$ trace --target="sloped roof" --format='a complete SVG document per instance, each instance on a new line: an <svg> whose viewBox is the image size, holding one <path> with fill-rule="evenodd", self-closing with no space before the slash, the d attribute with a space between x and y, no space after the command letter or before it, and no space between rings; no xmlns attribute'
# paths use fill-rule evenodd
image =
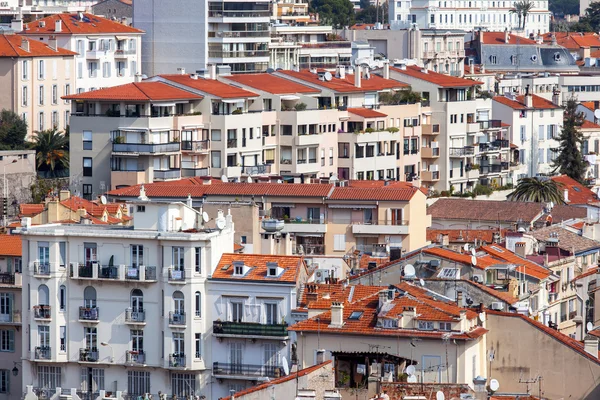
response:
<svg viewBox="0 0 600 400"><path fill-rule="evenodd" d="M364 118L379 118L388 117L386 116L388 115L370 108L348 108L347 110L349 113L357 115Z"/></svg>
<svg viewBox="0 0 600 400"><path fill-rule="evenodd" d="M496 258L504 261L502 262L513 264L517 266L516 271L541 280L547 278L552 272L548 269L527 259L521 257L505 248L498 245L486 245L488 246L483 246L479 249L486 252Z"/></svg>
<svg viewBox="0 0 600 400"><path fill-rule="evenodd" d="M340 283L332 284L310 284L305 285L298 307L300 308L324 310L330 308L332 302L339 302L348 305L361 301L369 297L377 295L380 291L385 289L385 287L360 285L346 286Z"/></svg>
<svg viewBox="0 0 600 400"><path fill-rule="evenodd" d="M488 243L492 243L494 234L498 233L498 229L435 229L427 228L427 240L433 242L437 243L440 235L448 235L449 243L457 242L472 243L476 239ZM501 238L506 232L506 228L500 231Z"/></svg>
<svg viewBox="0 0 600 400"><path fill-rule="evenodd" d="M37 215L43 211L46 205L42 204L20 204L19 207L20 211L19 216L24 217L31 217Z"/></svg>
<svg viewBox="0 0 600 400"><path fill-rule="evenodd" d="M90 91L72 95L64 96L63 99L74 100L82 100L131 101L141 101L145 102L150 101L187 100L198 100L204 97L172 86L161 82L146 82L137 82Z"/></svg>
<svg viewBox="0 0 600 400"><path fill-rule="evenodd" d="M493 100L504 105L512 108L516 110L525 110L529 109L525 104L525 95L515 96L515 101L504 96L495 96ZM532 94L532 103L533 109L560 109L561 107L553 103L552 102L534 94Z"/></svg>
<svg viewBox="0 0 600 400"><path fill-rule="evenodd" d="M580 127L581 129L588 130L586 129L593 130L600 130L600 125L588 120L584 120L582 125ZM600 53L599 56L600 58Z"/></svg>
<svg viewBox="0 0 600 400"><path fill-rule="evenodd" d="M14 34L10 34L0 34L0 57L45 57L74 56L78 54L72 51L59 47L53 49L45 43L23 36ZM27 51L22 47L23 41L27 41L29 45L29 51Z"/></svg>
<svg viewBox="0 0 600 400"><path fill-rule="evenodd" d="M302 256L290 256L250 254L226 253L221 256L220 261L212 275L212 280L244 281L265 282L274 282L295 284L302 268L306 267ZM249 271L243 276L234 276L234 262L243 261L245 266L250 267ZM277 263L278 266L284 269L280 275L275 277L266 276L268 271L267 266L269 262Z"/></svg>
<svg viewBox="0 0 600 400"><path fill-rule="evenodd" d="M268 73L259 73L257 74L239 74L226 77L225 79L245 85L259 90L278 95L302 93L303 94L313 94L320 93L320 90L306 86L290 80Z"/></svg>
<svg viewBox="0 0 600 400"><path fill-rule="evenodd" d="M326 88L334 92L347 93L355 93L386 90L393 89L407 88L409 85L397 81L392 79L385 79L375 74L371 74L369 79L362 78L361 83L361 87L354 86L354 75L347 73L343 79L335 77L330 81L320 80L318 75L307 70L296 71L286 70L284 71L278 71L278 73L303 81L312 85Z"/></svg>
<svg viewBox="0 0 600 400"><path fill-rule="evenodd" d="M579 235L558 225L551 225L551 226L540 228L529 233L539 241L546 241L550 236L550 234L557 234L559 241L558 246L559 248L570 252L574 250L576 254L579 253L594 249L600 249L600 242Z"/></svg>
<svg viewBox="0 0 600 400"><path fill-rule="evenodd" d="M396 188L392 187L369 188L335 187L329 199L332 200L362 200L385 201L409 201L419 189L417 187L407 188Z"/></svg>
<svg viewBox="0 0 600 400"><path fill-rule="evenodd" d="M432 71L423 72L423 69L417 66L406 66L406 69L402 69L395 67L390 67L390 69L400 74L405 75L435 84L441 87L471 87L484 84L481 82L442 74Z"/></svg>
<svg viewBox="0 0 600 400"><path fill-rule="evenodd" d="M8 235L4 234L0 236L0 256L22 257L22 241L20 235Z"/></svg>
<svg viewBox="0 0 600 400"><path fill-rule="evenodd" d="M492 32L484 31L483 34L482 43L488 45L506 44L517 45L515 44L524 45L536 45L536 41L513 34L509 34L509 39L507 44L505 38L505 32Z"/></svg>
<svg viewBox="0 0 600 400"><path fill-rule="evenodd" d="M88 13L83 13L83 18L81 21L78 13L59 13L25 24L24 29L24 33L31 34L51 34L55 35L86 34L143 34L145 31L129 26L125 25L113 20L101 17ZM55 32L56 20L62 20L61 32ZM42 21L44 26L40 26Z"/></svg>
<svg viewBox="0 0 600 400"><path fill-rule="evenodd" d="M195 79L187 74L166 74L158 76L161 78L194 89L215 97L228 99L239 98L249 98L258 97L258 94L217 80L199 78Z"/></svg>
<svg viewBox="0 0 600 400"><path fill-rule="evenodd" d="M550 179L562 185L560 189L568 189L568 204L574 204L583 205L598 200L598 196L590 189L566 175L562 175L558 176L555 176Z"/></svg>
<svg viewBox="0 0 600 400"><path fill-rule="evenodd" d="M428 213L435 219L445 219L479 221L492 221L511 222L515 223L520 220L530 223L539 218L543 213L544 209L544 205L540 203L524 202L497 201L444 198L440 198L428 208Z"/></svg>

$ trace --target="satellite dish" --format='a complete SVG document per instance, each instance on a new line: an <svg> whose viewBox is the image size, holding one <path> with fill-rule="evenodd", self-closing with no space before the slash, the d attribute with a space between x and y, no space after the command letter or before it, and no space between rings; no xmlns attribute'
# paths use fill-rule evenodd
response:
<svg viewBox="0 0 600 400"><path fill-rule="evenodd" d="M104 205L108 204L107 203L107 201L106 196L102 195L100 198L101 203Z"/></svg>
<svg viewBox="0 0 600 400"><path fill-rule="evenodd" d="M436 400L445 400L445 396L443 392L441 391L437 391L436 396Z"/></svg>
<svg viewBox="0 0 600 400"><path fill-rule="evenodd" d="M386 249L386 253L389 254L390 252L390 248L389 244L386 244L385 249Z"/></svg>
<svg viewBox="0 0 600 400"><path fill-rule="evenodd" d="M491 391L496 392L499 388L499 381L495 379L492 379L490 382L489 386Z"/></svg>
<svg viewBox="0 0 600 400"><path fill-rule="evenodd" d="M277 183L283 183L283 182L280 178L279 180L278 178Z"/></svg>
<svg viewBox="0 0 600 400"><path fill-rule="evenodd" d="M481 323L482 321L482 324L485 320L485 313L483 312L481 313L479 313L478 317Z"/></svg>
<svg viewBox="0 0 600 400"><path fill-rule="evenodd" d="M407 382L410 383L417 383L417 376L413 375L409 375L407 378Z"/></svg>
<svg viewBox="0 0 600 400"><path fill-rule="evenodd" d="M600 109L598 109L594 111L594 117L598 119L600 119Z"/></svg>
<svg viewBox="0 0 600 400"><path fill-rule="evenodd" d="M225 218L221 217L219 218L217 218L215 222L216 222L216 226L219 230L223 230L224 229L226 225L226 221Z"/></svg>
<svg viewBox="0 0 600 400"><path fill-rule="evenodd" d="M477 259L474 255L472 256L471 257L471 264L475 266L477 265Z"/></svg>
<svg viewBox="0 0 600 400"><path fill-rule="evenodd" d="M476 253L475 248L471 248L471 252L472 256L475 256Z"/></svg>
<svg viewBox="0 0 600 400"><path fill-rule="evenodd" d="M251 177L250 176L247 178L247 182L249 183L253 183L253 181Z"/></svg>
<svg viewBox="0 0 600 400"><path fill-rule="evenodd" d="M407 373L410 377L410 375L414 375L415 371L415 369L414 365L409 365L406 369L406 375Z"/></svg>
<svg viewBox="0 0 600 400"><path fill-rule="evenodd" d="M286 376L290 374L288 362L286 357L282 357L282 363L284 371L284 373Z"/></svg>
<svg viewBox="0 0 600 400"><path fill-rule="evenodd" d="M404 273L406 277L414 277L416 272L414 266L410 264L407 264L404 268Z"/></svg>
<svg viewBox="0 0 600 400"><path fill-rule="evenodd" d="M425 283L423 279L420 279L419 281L421 286L424 287L425 285Z"/></svg>
<svg viewBox="0 0 600 400"><path fill-rule="evenodd" d="M202 218L204 223L208 223L210 219L208 214L205 212L202 213Z"/></svg>
<svg viewBox="0 0 600 400"><path fill-rule="evenodd" d="M469 250L469 244L467 243L465 243L463 247L466 252L470 251Z"/></svg>
<svg viewBox="0 0 600 400"><path fill-rule="evenodd" d="M594 329L594 326L592 322L588 322L586 325L586 329L588 332Z"/></svg>
<svg viewBox="0 0 600 400"><path fill-rule="evenodd" d="M324 76L325 81L331 81L332 79L332 75L328 70L326 73L325 71L323 78Z"/></svg>
<svg viewBox="0 0 600 400"><path fill-rule="evenodd" d="M222 182L227 183L228 181L228 179L226 175L222 175L221 180Z"/></svg>

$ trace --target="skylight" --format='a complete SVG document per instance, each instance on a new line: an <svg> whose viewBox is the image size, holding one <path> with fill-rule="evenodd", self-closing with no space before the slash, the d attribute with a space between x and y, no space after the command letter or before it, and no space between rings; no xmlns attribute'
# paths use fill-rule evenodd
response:
<svg viewBox="0 0 600 400"><path fill-rule="evenodd" d="M351 320L359 320L363 313L363 311L353 311L349 317L348 319Z"/></svg>

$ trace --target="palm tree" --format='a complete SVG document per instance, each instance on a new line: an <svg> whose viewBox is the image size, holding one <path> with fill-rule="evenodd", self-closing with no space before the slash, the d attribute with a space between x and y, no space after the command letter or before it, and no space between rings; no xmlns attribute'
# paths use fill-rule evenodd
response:
<svg viewBox="0 0 600 400"><path fill-rule="evenodd" d="M518 18L518 27L523 30L525 29L526 19L527 16L530 12L534 5L532 1L526 0L521 0L514 3L514 8L508 11L512 14L516 14Z"/></svg>
<svg viewBox="0 0 600 400"><path fill-rule="evenodd" d="M51 129L40 131L36 131L31 143L31 147L36 150L36 161L38 170L44 170L54 172L60 170L65 170L69 168L69 151L68 153L69 142L62 131L58 131L56 127Z"/></svg>
<svg viewBox="0 0 600 400"><path fill-rule="evenodd" d="M508 195L508 200L513 201L538 202L560 204L564 204L564 198L562 192L562 185L559 183L551 179L535 178L523 178L519 180L514 191Z"/></svg>

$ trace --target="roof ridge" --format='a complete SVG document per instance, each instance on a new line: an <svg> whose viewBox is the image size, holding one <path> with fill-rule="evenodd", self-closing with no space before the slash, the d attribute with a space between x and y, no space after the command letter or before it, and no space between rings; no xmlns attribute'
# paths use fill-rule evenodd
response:
<svg viewBox="0 0 600 400"><path fill-rule="evenodd" d="M148 99L146 100L151 100L150 96L142 89L141 85L137 85L142 82L132 82L132 85L139 91Z"/></svg>

